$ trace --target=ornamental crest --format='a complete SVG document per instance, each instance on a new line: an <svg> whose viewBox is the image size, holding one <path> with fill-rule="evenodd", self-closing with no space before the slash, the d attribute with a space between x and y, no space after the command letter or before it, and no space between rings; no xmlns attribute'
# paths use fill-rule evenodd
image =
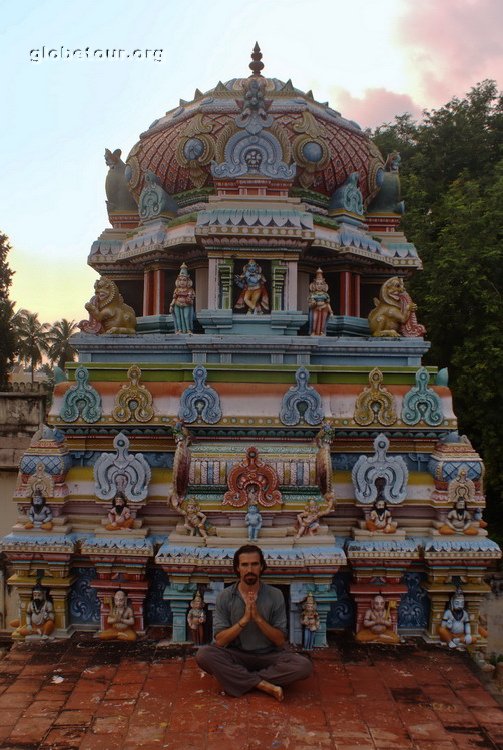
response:
<svg viewBox="0 0 503 750"><path fill-rule="evenodd" d="M138 210L141 220L147 220L156 218L164 214L175 215L178 208L176 203L161 186L160 181L156 174L148 169L145 174L145 186L140 195Z"/></svg>
<svg viewBox="0 0 503 750"><path fill-rule="evenodd" d="M112 500L118 490L123 492L127 499L132 502L137 503L146 499L148 490L148 484L151 478L151 469L141 452L134 455L129 454L129 440L122 431L115 438L113 442L117 454L103 453L97 460L94 467L95 493L100 500Z"/></svg>
<svg viewBox="0 0 503 750"><path fill-rule="evenodd" d="M388 456L389 440L382 432L374 441L375 454L370 457L361 455L352 470L352 479L356 497L358 501L367 505L374 503L380 491L384 499L391 504L398 504L405 500L407 491L408 469L402 456Z"/></svg>
<svg viewBox="0 0 503 750"><path fill-rule="evenodd" d="M151 394L146 387L140 384L141 370L135 363L129 369L127 374L130 384L122 386L120 391L116 395L114 408L112 412L112 417L118 422L122 423L130 421L134 421L144 423L149 421L154 417L153 399Z"/></svg>
<svg viewBox="0 0 503 750"><path fill-rule="evenodd" d="M33 497L38 490L43 497L53 497L54 493L54 479L45 470L45 465L41 462L36 465L35 473L29 477L26 483L26 496Z"/></svg>
<svg viewBox="0 0 503 750"><path fill-rule="evenodd" d="M60 415L61 419L66 422L74 422L80 418L88 423L94 423L100 420L102 415L101 402L101 397L94 387L88 384L89 377L89 373L87 369L81 365L76 369L75 374L76 384L70 387L66 392L64 396L63 403Z"/></svg>
<svg viewBox="0 0 503 750"><path fill-rule="evenodd" d="M460 499L465 500L466 503L470 503L475 500L476 490L474 482L468 478L466 468L463 467L459 469L458 477L449 482L448 489L448 496L449 502L453 505Z"/></svg>
<svg viewBox="0 0 503 750"><path fill-rule="evenodd" d="M427 424L433 426L438 426L442 421L443 415L440 397L433 390L428 388L430 377L429 373L425 367L420 367L415 374L416 386L406 393L403 399L401 419L404 423L410 425L415 425L422 420Z"/></svg>
<svg viewBox="0 0 503 750"><path fill-rule="evenodd" d="M282 424L290 426L298 425L302 421L310 425L320 425L324 417L321 398L318 392L312 387L308 385L310 375L308 370L304 367L300 367L295 374L297 385L291 387L283 397L279 417Z"/></svg>
<svg viewBox="0 0 503 750"><path fill-rule="evenodd" d="M182 394L180 399L179 418L182 422L190 424L196 421L200 421L210 424L215 424L220 420L222 415L219 396L217 392L211 387L206 384L207 376L207 371L205 367L201 365L193 369L194 385L189 386Z"/></svg>
<svg viewBox="0 0 503 750"><path fill-rule="evenodd" d="M203 186L207 179L208 173L203 167L207 166L215 157L215 140L210 136L214 123L205 121L204 115L199 113L189 121L180 134L180 138L176 153L177 162L188 169L192 183L199 188Z"/></svg>
<svg viewBox="0 0 503 750"><path fill-rule="evenodd" d="M282 502L282 494L278 488L278 477L272 467L266 464L258 458L258 450L254 447L250 447L246 453L246 458L230 470L227 482L229 489L224 495L223 503L238 507L246 506L250 502L258 503L265 507L270 507Z"/></svg>
<svg viewBox="0 0 503 750"><path fill-rule="evenodd" d="M390 426L396 423L397 419L393 397L389 391L383 385L383 374L378 368L374 368L369 374L369 381L370 385L363 390L358 396L356 400L354 415L354 421L361 426L366 426L377 423L383 426Z"/></svg>

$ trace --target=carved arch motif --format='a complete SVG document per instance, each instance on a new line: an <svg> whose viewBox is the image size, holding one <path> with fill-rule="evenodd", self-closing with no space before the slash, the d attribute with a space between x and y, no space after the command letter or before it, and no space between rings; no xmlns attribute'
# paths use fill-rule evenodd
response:
<svg viewBox="0 0 503 750"><path fill-rule="evenodd" d="M290 426L297 425L303 421L310 425L320 425L324 417L321 397L317 391L312 387L308 385L310 375L308 370L304 367L300 367L295 374L297 385L291 387L283 397L279 417L282 424Z"/></svg>
<svg viewBox="0 0 503 750"><path fill-rule="evenodd" d="M221 419L222 414L219 395L214 389L206 384L207 376L207 371L205 367L201 365L193 369L194 385L188 386L182 394L180 399L179 418L182 422L189 424L194 422L198 419L208 424L215 424Z"/></svg>
<svg viewBox="0 0 503 750"><path fill-rule="evenodd" d="M412 426L422 421L431 426L437 426L443 421L443 415L440 397L431 389L427 387L431 376L425 367L420 367L415 374L416 386L406 393L403 399L401 417L404 423Z"/></svg>
<svg viewBox="0 0 503 750"><path fill-rule="evenodd" d="M229 489L224 495L223 503L237 507L244 507L248 502L247 490L252 484L257 488L258 500L259 504L265 507L270 507L282 502L282 493L277 489L279 481L276 473L272 467L266 464L258 458L258 450L254 447L250 447L246 452L246 458L231 469L229 473L227 482Z"/></svg>
<svg viewBox="0 0 503 750"><path fill-rule="evenodd" d="M88 384L89 376L89 372L84 366L80 365L75 372L75 376L76 384L70 387L66 392L64 396L62 408L60 414L61 419L66 422L73 422L81 417L86 423L94 423L100 420L102 415L101 400L100 395L93 386Z"/></svg>
<svg viewBox="0 0 503 750"><path fill-rule="evenodd" d="M128 452L129 440L125 434L121 432L115 437L113 443L116 453L103 453L97 460L94 467L95 493L100 500L112 500L119 488L128 500L135 503L143 502L146 498L148 491L148 484L151 478L151 469L144 456L140 453L133 455Z"/></svg>
<svg viewBox="0 0 503 750"><path fill-rule="evenodd" d="M134 364L129 369L127 373L129 384L123 385L118 393L116 394L114 408L112 412L113 419L121 423L132 421L144 423L148 422L154 417L153 400L152 395L145 386L141 385L140 382L142 372L138 365Z"/></svg>
<svg viewBox="0 0 503 750"><path fill-rule="evenodd" d="M354 420L358 425L365 426L377 423L383 426L390 426L396 423L397 419L393 396L383 385L383 374L378 368L374 368L369 374L369 386L364 389L358 396L355 403Z"/></svg>
<svg viewBox="0 0 503 750"><path fill-rule="evenodd" d="M382 491L385 500L391 504L399 504L406 498L408 477L408 469L402 456L388 456L389 440L382 432L374 441L375 454L369 457L361 455L352 470L352 479L356 497L359 502L366 504L372 504L377 498L378 490L376 483L376 479L383 479L385 483Z"/></svg>

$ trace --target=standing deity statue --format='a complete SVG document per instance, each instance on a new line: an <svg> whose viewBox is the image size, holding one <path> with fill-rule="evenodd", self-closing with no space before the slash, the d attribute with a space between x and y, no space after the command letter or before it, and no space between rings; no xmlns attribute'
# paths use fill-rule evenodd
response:
<svg viewBox="0 0 503 750"><path fill-rule="evenodd" d="M132 641L136 640L137 635L134 629L134 614L133 609L128 600L126 592L118 588L113 597L113 602L107 620L108 628L98 633L98 638L102 640L113 640Z"/></svg>
<svg viewBox="0 0 503 750"><path fill-rule="evenodd" d="M312 593L309 593L302 605L302 611L300 621L303 628L303 645L305 650L313 650L316 633L320 627L320 620L316 605L316 602Z"/></svg>
<svg viewBox="0 0 503 750"><path fill-rule="evenodd" d="M465 602L464 595L461 589L457 589L451 597L448 607L445 609L440 626L438 628L438 635L443 642L448 644L449 648L462 650L467 646L474 642L475 638L471 635L471 627L469 615L465 608Z"/></svg>
<svg viewBox="0 0 503 750"><path fill-rule="evenodd" d="M391 605L397 603L390 601L388 607L383 596L379 594L374 597L370 606L365 613L362 626L356 635L356 640L362 642L398 643L400 639L398 635L394 630L393 623L390 612Z"/></svg>
<svg viewBox="0 0 503 750"><path fill-rule="evenodd" d="M310 293L308 298L309 316L309 334L312 336L325 336L328 319L333 313L330 303L330 297L328 293L328 285L324 278L322 270L318 268L314 281L310 283L309 288Z"/></svg>
<svg viewBox="0 0 503 750"><path fill-rule="evenodd" d="M248 538L250 541L258 539L260 530L262 526L262 517L258 505L258 489L257 485L250 484L246 489L247 498L249 503L247 512L245 515L245 522L247 529Z"/></svg>
<svg viewBox="0 0 503 750"><path fill-rule="evenodd" d="M34 492L28 512L28 519L24 526L25 529L41 529L45 531L50 531L53 527L53 515L50 507L46 505L46 501L40 489L36 488Z"/></svg>
<svg viewBox="0 0 503 750"><path fill-rule="evenodd" d="M247 308L247 314L253 314L257 315L269 312L269 297L266 286L266 280L261 267L254 259L250 259L244 266L241 274L235 276L235 283L242 290L234 308L239 309Z"/></svg>
<svg viewBox="0 0 503 750"><path fill-rule="evenodd" d="M175 287L171 304L168 311L173 314L176 334L189 333L193 333L195 293L193 289L193 283L189 276L186 264L182 263L180 270L175 282Z"/></svg>
<svg viewBox="0 0 503 750"><path fill-rule="evenodd" d="M20 619L10 622L11 626L16 628L12 634L12 638L19 639L29 636L39 636L46 639L51 635L55 627L55 618L54 609L51 598L46 588L37 582L32 590L31 600L27 606L25 623L23 626Z"/></svg>
<svg viewBox="0 0 503 750"><path fill-rule="evenodd" d="M195 594L193 599L190 604L190 608L187 615L187 621L190 637L194 644L198 646L204 644L204 624L206 620L206 614L204 610L204 603L200 592L198 590Z"/></svg>

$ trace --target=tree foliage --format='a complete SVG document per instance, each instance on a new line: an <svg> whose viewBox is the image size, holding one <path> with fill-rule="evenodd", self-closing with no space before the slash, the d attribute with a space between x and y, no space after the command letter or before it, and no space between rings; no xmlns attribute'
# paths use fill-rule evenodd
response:
<svg viewBox="0 0 503 750"><path fill-rule="evenodd" d="M9 300L9 291L12 281L13 272L10 268L7 259L8 254L11 248L8 238L5 234L0 233L0 391L7 389L8 377L8 371L13 362L16 351L16 340L13 329L12 320L14 314L13 309L14 303Z"/></svg>
<svg viewBox="0 0 503 750"><path fill-rule="evenodd" d="M64 319L55 322L49 330L47 336L47 341L48 345L47 352L50 362L55 364L63 370L67 361L74 361L76 354L76 350L70 343L70 337L77 332L77 327L75 322Z"/></svg>
<svg viewBox="0 0 503 750"><path fill-rule="evenodd" d="M381 126L373 134L374 141L386 153L397 149L402 155L401 183L407 210L402 223L408 238L416 244L424 265L424 271L415 276L410 286L432 345L426 362L449 367L450 381L461 432L466 432L486 462L489 519L496 522L503 503L503 433L501 425L503 409L503 382L501 375L503 364L503 209L501 202L503 187L503 99L494 82L484 81L469 92L464 99L455 98L440 109L425 112L422 122L416 123L407 115L397 118L395 123Z"/></svg>
<svg viewBox="0 0 503 750"><path fill-rule="evenodd" d="M33 313L25 309L21 309L14 315L13 322L15 326L18 343L18 352L19 360L30 369L32 383L34 378L34 373L36 366L42 362L44 353L46 353L48 348L47 337L48 325L39 321L37 313Z"/></svg>

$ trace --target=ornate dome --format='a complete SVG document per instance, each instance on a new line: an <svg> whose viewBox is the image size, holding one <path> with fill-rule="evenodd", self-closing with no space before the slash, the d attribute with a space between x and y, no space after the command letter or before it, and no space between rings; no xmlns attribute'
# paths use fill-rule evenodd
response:
<svg viewBox="0 0 503 750"><path fill-rule="evenodd" d="M184 204L198 200L202 190L214 189L216 180L243 174L243 169L248 171L248 176L272 176L272 167L268 173L263 165L276 163L276 179L288 180L293 188L320 194L319 199L328 198L354 173L359 173L359 186L366 206L378 191L378 172L384 168L383 158L377 148L357 124L344 118L326 103L316 102L311 91L305 93L295 88L290 80L285 83L275 78L266 78L261 75L260 49L256 45L250 66L254 72L247 78L235 78L204 93L196 90L193 101L181 101L179 106L154 122L140 137L127 158L129 185L137 201L144 186L145 175L148 170L155 173L161 186L172 196L194 190L193 196L185 195ZM262 140L262 152L253 149L253 143ZM237 168L240 159L244 168Z"/></svg>

